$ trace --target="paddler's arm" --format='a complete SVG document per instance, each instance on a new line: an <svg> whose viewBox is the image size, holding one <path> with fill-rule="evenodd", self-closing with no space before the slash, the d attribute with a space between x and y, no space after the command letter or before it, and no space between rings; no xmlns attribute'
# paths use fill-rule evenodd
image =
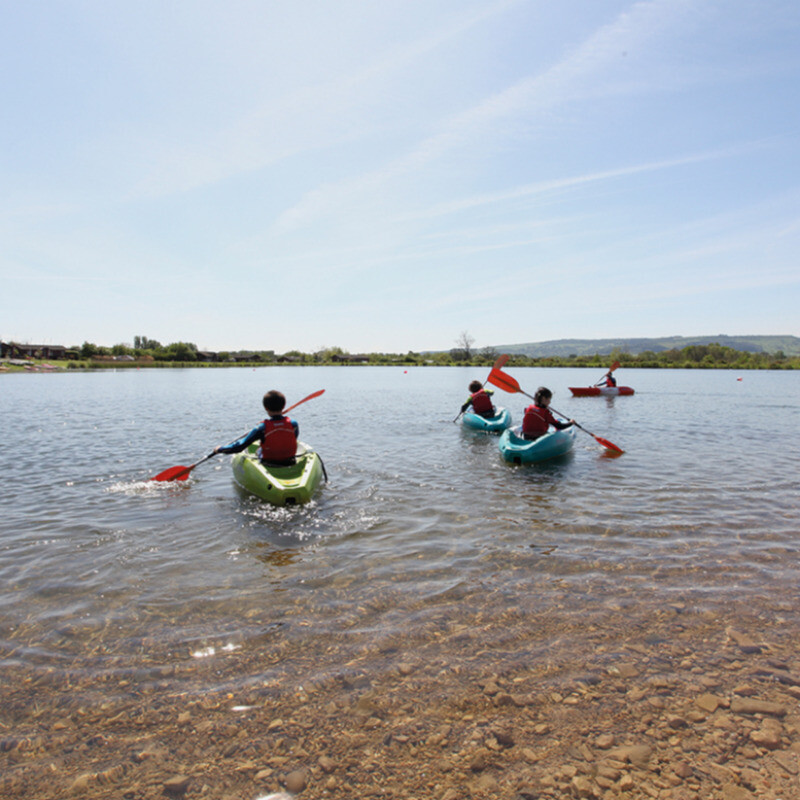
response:
<svg viewBox="0 0 800 800"><path fill-rule="evenodd" d="M234 442L223 446L217 446L214 451L216 453L235 453L240 452L254 442L262 438L264 430L264 423L262 422L247 434Z"/></svg>

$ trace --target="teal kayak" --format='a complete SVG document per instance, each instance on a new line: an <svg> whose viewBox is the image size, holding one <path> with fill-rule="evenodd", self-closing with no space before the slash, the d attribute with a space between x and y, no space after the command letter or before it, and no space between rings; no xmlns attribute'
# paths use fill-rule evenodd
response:
<svg viewBox="0 0 800 800"><path fill-rule="evenodd" d="M516 464L524 464L535 463L564 455L569 452L572 448L576 433L576 427L572 427L562 430L554 430L545 434L534 440L528 440L521 437L516 432L509 429L503 432L498 443L501 454L506 461Z"/></svg>
<svg viewBox="0 0 800 800"><path fill-rule="evenodd" d="M474 413L468 412L464 413L462 420L463 427L473 430L499 433L510 427L512 421L510 412L504 408L497 408L495 416L491 417L484 417Z"/></svg>
<svg viewBox="0 0 800 800"><path fill-rule="evenodd" d="M283 466L262 463L257 455L258 443L251 444L247 449L233 456L232 463L234 479L243 489L276 506L290 505L307 503L318 489L323 479L324 469L319 455L299 441L294 464Z"/></svg>

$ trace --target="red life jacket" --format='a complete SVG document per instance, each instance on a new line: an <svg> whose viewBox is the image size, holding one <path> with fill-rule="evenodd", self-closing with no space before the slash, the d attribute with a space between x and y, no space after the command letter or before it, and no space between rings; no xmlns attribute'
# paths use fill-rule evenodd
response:
<svg viewBox="0 0 800 800"><path fill-rule="evenodd" d="M546 408L532 404L525 409L522 426L522 431L523 435L540 435L547 433L549 425L555 422L551 412Z"/></svg>
<svg viewBox="0 0 800 800"><path fill-rule="evenodd" d="M487 392L482 389L471 395L471 397L473 412L482 416L494 416L494 411L491 399Z"/></svg>
<svg viewBox="0 0 800 800"><path fill-rule="evenodd" d="M283 416L279 418L269 418L264 420L265 430L261 442L261 459L265 461L273 461L277 462L291 460L296 455L297 441L293 425L288 417Z"/></svg>

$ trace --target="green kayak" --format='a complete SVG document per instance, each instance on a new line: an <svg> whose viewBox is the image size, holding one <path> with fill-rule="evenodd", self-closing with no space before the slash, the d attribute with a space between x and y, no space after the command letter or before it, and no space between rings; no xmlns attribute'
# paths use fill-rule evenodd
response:
<svg viewBox="0 0 800 800"><path fill-rule="evenodd" d="M232 464L234 479L243 489L276 506L303 504L310 500L321 484L324 474L324 468L318 454L299 441L294 464L280 466L261 462L257 455L258 443L251 444L245 451L233 455Z"/></svg>

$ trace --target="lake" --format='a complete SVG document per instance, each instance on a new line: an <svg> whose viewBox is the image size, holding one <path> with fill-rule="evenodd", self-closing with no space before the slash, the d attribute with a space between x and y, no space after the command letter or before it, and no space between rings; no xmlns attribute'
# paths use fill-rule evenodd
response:
<svg viewBox="0 0 800 800"><path fill-rule="evenodd" d="M308 687L366 671L377 676L415 653L468 670L542 656L566 662L572 653L597 654L597 636L607 665L625 657L623 643L667 607L704 615L741 616L741 626L760 630L765 619L797 634L800 417L800 373L620 369L618 382L636 388L634 397L572 399L567 387L590 385L603 370L506 368L531 395L542 384L554 390L553 407L626 451L611 458L589 434L579 431L573 453L552 463L519 467L502 462L494 436L465 432L454 420L472 379L485 380L488 368L271 367L254 369L153 369L51 374L11 374L0 377L3 494L0 530L0 665L6 675L38 682L41 702L70 690L74 704L125 695L132 687L186 697L272 686ZM320 452L331 480L309 506L278 509L247 496L233 484L229 455L200 464L186 483L152 483L146 479L175 464L193 464L217 445L235 440L263 418L261 395L271 387L284 391L290 404L322 387L326 394L295 409L302 439ZM496 391L495 403L509 408L518 424L527 398ZM522 633L535 619L543 630L533 645ZM462 649L453 627L470 642Z"/></svg>

